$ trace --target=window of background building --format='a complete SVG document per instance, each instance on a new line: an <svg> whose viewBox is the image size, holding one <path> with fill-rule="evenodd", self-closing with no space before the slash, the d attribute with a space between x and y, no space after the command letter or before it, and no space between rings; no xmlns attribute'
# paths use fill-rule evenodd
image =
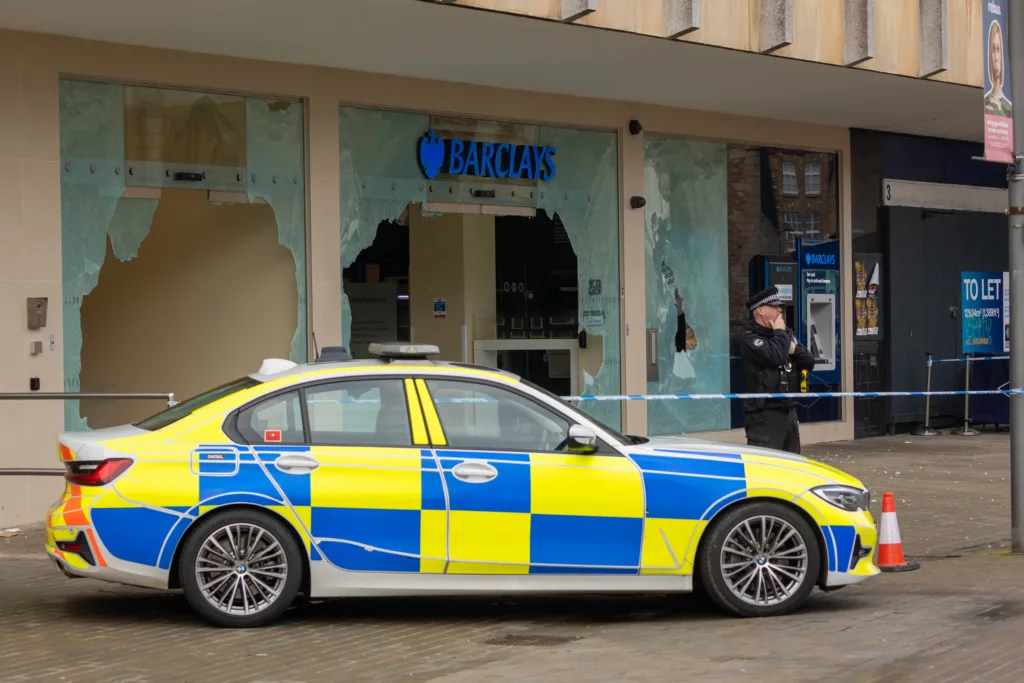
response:
<svg viewBox="0 0 1024 683"><path fill-rule="evenodd" d="M804 166L805 188L805 196L820 196L821 192L821 164L816 162L805 162Z"/></svg>
<svg viewBox="0 0 1024 683"><path fill-rule="evenodd" d="M809 239L817 239L820 237L821 225L821 216L817 213L810 213L804 216L803 230L802 235Z"/></svg>
<svg viewBox="0 0 1024 683"><path fill-rule="evenodd" d="M646 387L649 394L741 393L746 390L738 346L751 318L745 302L764 286L765 275L756 269L757 257L796 264L798 237L804 246L838 238L838 183L834 154L682 139L650 135L645 142L645 214L647 250L646 281L646 328L658 331L657 378L651 377ZM743 409L739 401L652 401L647 405L648 430L653 435L707 432L743 427ZM798 413L802 423L843 419L838 398L802 401ZM809 391L838 391L841 383L831 374L810 373ZM818 167L816 195L800 194L799 183L808 161ZM798 328L796 301L786 304L787 327ZM838 281L823 285L815 275L814 294L829 286L838 294ZM847 350L840 346L841 364L850 362Z"/></svg>
<svg viewBox="0 0 1024 683"><path fill-rule="evenodd" d="M789 196L799 196L799 190L797 176L796 163L787 161L782 163L783 175L783 194Z"/></svg>
<svg viewBox="0 0 1024 683"><path fill-rule="evenodd" d="M796 246L796 237L803 235L802 218L800 214L791 212L783 214L783 220L787 250L795 250Z"/></svg>

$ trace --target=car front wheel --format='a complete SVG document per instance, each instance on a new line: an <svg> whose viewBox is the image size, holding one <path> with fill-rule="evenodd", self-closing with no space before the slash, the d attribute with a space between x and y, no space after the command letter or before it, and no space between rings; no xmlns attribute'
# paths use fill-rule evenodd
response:
<svg viewBox="0 0 1024 683"><path fill-rule="evenodd" d="M784 505L771 502L758 502L733 509L714 522L700 559L703 585L716 604L735 614L747 617L775 616L790 613L802 605L813 590L820 569L820 554L814 530L799 513Z"/></svg>
<svg viewBox="0 0 1024 683"><path fill-rule="evenodd" d="M295 599L299 589L303 567L299 546L285 525L278 519L266 513L253 510L233 510L215 514L199 521L196 529L189 536L181 554L179 573L184 594L192 608L208 621L217 626L238 628L262 626L279 618Z"/></svg>

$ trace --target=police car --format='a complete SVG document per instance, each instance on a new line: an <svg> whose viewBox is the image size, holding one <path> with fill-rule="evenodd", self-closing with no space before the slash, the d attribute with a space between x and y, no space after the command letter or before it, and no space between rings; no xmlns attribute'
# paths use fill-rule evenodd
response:
<svg viewBox="0 0 1024 683"><path fill-rule="evenodd" d="M300 595L310 598L428 594L689 592L698 586L728 611L743 616L776 616L799 608L816 586L831 590L878 574L872 559L877 530L868 509L869 493L858 480L832 467L785 453L682 438L646 438L622 435L552 394L511 373L463 364L432 361L437 347L375 343L370 361L326 356L305 366L271 358L258 372L213 389L135 424L59 435L59 455L66 468L66 489L49 513L46 551L63 574L160 589L182 589L190 605L213 625L254 627L276 620Z"/></svg>

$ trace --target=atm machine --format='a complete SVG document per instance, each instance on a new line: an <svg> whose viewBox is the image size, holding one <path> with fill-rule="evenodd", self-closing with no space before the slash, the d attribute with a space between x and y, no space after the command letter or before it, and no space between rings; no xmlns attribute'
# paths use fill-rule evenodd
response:
<svg viewBox="0 0 1024 683"><path fill-rule="evenodd" d="M796 317L786 319L796 332L799 340L815 357L815 368L808 373L807 392L835 392L842 389L841 341L841 263L838 239L810 242L798 238L796 244L796 262L799 272L796 299ZM798 412L801 421L828 421L841 419L839 399L804 400Z"/></svg>

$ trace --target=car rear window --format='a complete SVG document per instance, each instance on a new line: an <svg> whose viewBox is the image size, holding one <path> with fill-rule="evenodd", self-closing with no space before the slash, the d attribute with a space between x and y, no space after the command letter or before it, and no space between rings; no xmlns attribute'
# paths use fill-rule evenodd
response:
<svg viewBox="0 0 1024 683"><path fill-rule="evenodd" d="M259 381L248 377L244 377L222 385L191 398L152 416L134 424L138 428L150 431L155 431L171 425L198 410L216 401L241 391L259 385Z"/></svg>

